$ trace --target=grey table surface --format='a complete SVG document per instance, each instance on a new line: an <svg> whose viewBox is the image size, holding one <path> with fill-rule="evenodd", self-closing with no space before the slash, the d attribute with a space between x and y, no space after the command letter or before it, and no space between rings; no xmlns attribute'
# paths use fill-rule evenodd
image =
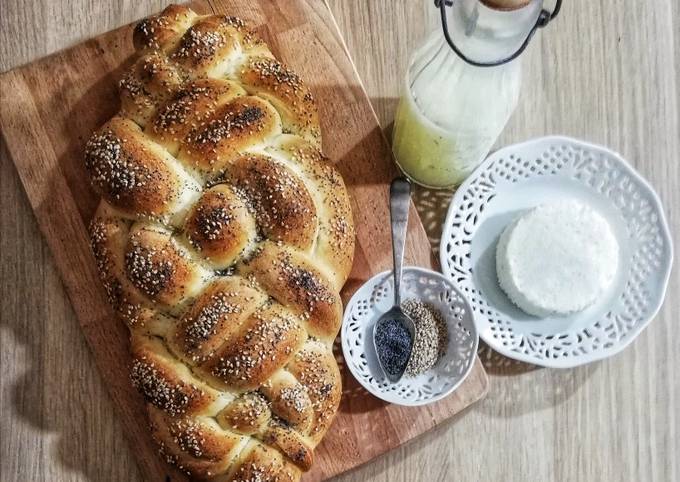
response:
<svg viewBox="0 0 680 482"><path fill-rule="evenodd" d="M491 387L487 398L453 420L409 444L337 479L341 481L616 481L680 481L680 381L675 371L680 362L680 278L675 268L666 302L657 318L625 352L608 360L572 370L547 370L516 363L482 349L480 354L490 375ZM141 478L101 381L4 144L0 148L0 481L135 481ZM674 0L601 2L574 0L565 2L560 19L537 37L523 57L524 79L520 104L498 146L546 134L565 134L606 145L622 153L657 189L665 205L677 247L680 229L680 6ZM425 33L436 27L436 11L429 0L328 0L383 126L389 132L408 57ZM165 1L0 0L0 71L5 71L161 9ZM418 191L418 207L435 247L450 191Z"/></svg>

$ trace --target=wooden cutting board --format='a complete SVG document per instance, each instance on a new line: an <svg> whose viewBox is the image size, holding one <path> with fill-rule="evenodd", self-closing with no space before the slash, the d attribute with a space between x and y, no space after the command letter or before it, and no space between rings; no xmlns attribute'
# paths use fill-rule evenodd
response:
<svg viewBox="0 0 680 482"><path fill-rule="evenodd" d="M132 62L131 26L125 26L23 67L0 75L0 129L43 233L51 249L68 294L101 373L118 408L124 429L137 457L143 475L148 481L187 480L160 460L148 432L142 402L128 380L128 333L124 325L116 320L100 286L85 230L99 199L90 189L83 163L83 147L91 132L114 114L119 106L116 86L121 74ZM321 116L324 152L336 162L350 190L357 229L357 245L353 270L342 295L345 302L368 277L391 266L387 186L396 173L388 146L327 5L319 0L200 0L191 6L200 13L226 13L244 18L260 32L276 56L297 71L315 93ZM415 437L456 414L486 394L487 376L478 360L471 374L455 393L441 402L421 408L404 408L386 404L366 393L343 366L343 401L334 423L315 454L315 463L305 481L321 480L349 470ZM417 213L412 206L406 257L409 264L431 267L435 264L428 240Z"/></svg>

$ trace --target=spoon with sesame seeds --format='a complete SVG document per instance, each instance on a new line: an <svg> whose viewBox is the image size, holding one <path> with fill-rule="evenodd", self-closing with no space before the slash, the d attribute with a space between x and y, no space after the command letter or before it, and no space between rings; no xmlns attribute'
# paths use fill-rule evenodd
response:
<svg viewBox="0 0 680 482"><path fill-rule="evenodd" d="M411 183L406 179L401 177L394 179L390 187L390 212L392 236L394 291L394 305L378 319L373 328L373 341L380 366L390 382L395 383L401 379L408 365L415 339L415 325L413 321L401 308L401 297L400 288L402 273L404 252L411 192Z"/></svg>

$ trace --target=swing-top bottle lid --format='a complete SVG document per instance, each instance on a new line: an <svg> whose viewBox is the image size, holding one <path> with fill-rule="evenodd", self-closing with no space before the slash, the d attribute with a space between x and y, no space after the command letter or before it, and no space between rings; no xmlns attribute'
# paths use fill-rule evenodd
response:
<svg viewBox="0 0 680 482"><path fill-rule="evenodd" d="M479 67L496 67L510 62L519 56L526 48L537 29L547 26L550 21L556 17L561 8L562 0L555 0L552 11L546 10L543 0L434 0L434 4L440 11L443 33L446 41L455 53L467 63ZM484 32L477 38L473 35L475 31ZM489 41L496 40L491 49ZM489 51L495 49L494 55L489 55ZM497 33L502 29L506 29L501 34Z"/></svg>
<svg viewBox="0 0 680 482"><path fill-rule="evenodd" d="M515 10L526 6L531 3L531 0L479 0L488 7L500 10Z"/></svg>

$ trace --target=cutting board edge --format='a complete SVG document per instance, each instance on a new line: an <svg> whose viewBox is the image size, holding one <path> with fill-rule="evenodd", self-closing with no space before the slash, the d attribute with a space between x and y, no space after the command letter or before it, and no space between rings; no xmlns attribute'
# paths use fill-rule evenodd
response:
<svg viewBox="0 0 680 482"><path fill-rule="evenodd" d="M364 462L358 464L353 467L342 472L320 480L319 482L329 481L341 475L345 476L360 470L369 464L373 463L387 456L392 452L397 449L411 444L426 436L435 430L442 428L447 428L455 423L461 418L467 415L469 411L473 409L476 404L486 397L489 388L488 377L484 370L485 380L483 390L479 396L470 401L467 405L457 412L449 417L436 423L433 427L428 430L423 431L413 437L398 444L376 456L375 456ZM481 361L477 357L477 363L481 365ZM307 482L303 476L302 482Z"/></svg>

